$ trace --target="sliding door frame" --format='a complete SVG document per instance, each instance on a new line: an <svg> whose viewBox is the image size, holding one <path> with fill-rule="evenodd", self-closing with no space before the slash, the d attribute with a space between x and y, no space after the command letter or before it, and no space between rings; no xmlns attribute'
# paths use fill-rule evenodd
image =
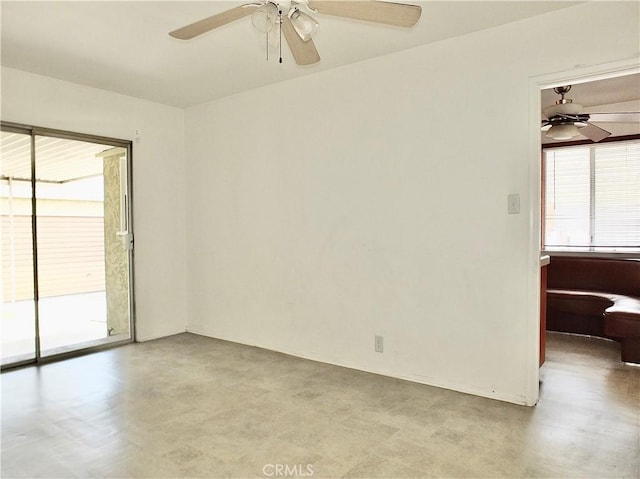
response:
<svg viewBox="0 0 640 479"><path fill-rule="evenodd" d="M136 342L135 315L134 277L134 261L135 249L133 244L128 248L129 298L129 338L122 340L79 348L72 351L67 351L42 357L40 341L38 269L37 237L36 165L36 153L35 142L36 136L42 136L93 143L122 148L126 150L127 158L127 208L126 215L128 230L132 239L134 234L133 211L133 178L132 141L54 129L0 121L0 130L30 136L31 209L33 280L33 291L35 327L35 341L34 358L1 365L2 370L36 364L40 364L78 356L131 343Z"/></svg>

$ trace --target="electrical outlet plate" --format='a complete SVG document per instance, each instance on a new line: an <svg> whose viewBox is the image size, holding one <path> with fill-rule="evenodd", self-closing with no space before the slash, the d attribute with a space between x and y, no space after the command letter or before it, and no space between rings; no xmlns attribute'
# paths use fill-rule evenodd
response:
<svg viewBox="0 0 640 479"><path fill-rule="evenodd" d="M382 353L383 351L383 337L381 336L375 336L375 342L374 347L376 352Z"/></svg>

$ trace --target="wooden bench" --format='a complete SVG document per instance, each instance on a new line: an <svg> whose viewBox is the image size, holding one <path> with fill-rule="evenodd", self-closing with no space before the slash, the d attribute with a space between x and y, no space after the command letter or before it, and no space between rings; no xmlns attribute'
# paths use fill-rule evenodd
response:
<svg viewBox="0 0 640 479"><path fill-rule="evenodd" d="M612 339L621 343L621 357L622 361L640 364L640 260L632 260L553 256L548 267L547 290L547 330L584 334Z"/></svg>

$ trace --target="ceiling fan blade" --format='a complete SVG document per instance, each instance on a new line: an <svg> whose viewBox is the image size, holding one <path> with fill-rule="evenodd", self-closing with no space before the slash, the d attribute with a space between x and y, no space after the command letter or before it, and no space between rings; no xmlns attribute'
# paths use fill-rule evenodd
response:
<svg viewBox="0 0 640 479"><path fill-rule="evenodd" d="M343 17L372 22L404 27L411 27L415 25L420 17L422 9L420 6L380 1L363 0L349 1L321 0L310 0L308 4L310 8L317 11L318 13Z"/></svg>
<svg viewBox="0 0 640 479"><path fill-rule="evenodd" d="M579 133L595 142L598 142L606 138L611 135L611 133L593 124L588 122L586 126L579 128Z"/></svg>
<svg viewBox="0 0 640 479"><path fill-rule="evenodd" d="M590 121L597 122L612 122L629 123L633 123L640 122L640 112L617 112L615 113L589 113Z"/></svg>
<svg viewBox="0 0 640 479"><path fill-rule="evenodd" d="M196 22L168 33L172 37L183 40L191 39L202 34L239 19L252 14L255 10L263 5L262 3L253 3L239 6Z"/></svg>
<svg viewBox="0 0 640 479"><path fill-rule="evenodd" d="M288 16L284 15L282 17L282 31L295 60L298 65L308 65L316 63L320 61L320 57L314 45L313 40L303 41L295 30L293 25Z"/></svg>

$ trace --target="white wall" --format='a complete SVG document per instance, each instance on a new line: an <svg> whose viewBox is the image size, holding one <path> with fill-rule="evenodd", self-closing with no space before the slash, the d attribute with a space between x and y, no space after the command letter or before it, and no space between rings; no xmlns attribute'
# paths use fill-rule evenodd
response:
<svg viewBox="0 0 640 479"><path fill-rule="evenodd" d="M133 185L135 244L135 282L137 339L145 340L186 331L186 249L184 139L184 111L150 102L7 68L2 68L2 120L6 121L128 140L134 139L136 129L140 130L140 141L133 144Z"/></svg>
<svg viewBox="0 0 640 479"><path fill-rule="evenodd" d="M535 312L537 271L534 234L537 202L529 202L533 182L529 172L530 136L539 134L530 120L529 77L638 56L638 3L615 4L597 2L243 93L189 109L186 116L189 331L328 362L530 405L537 399ZM507 215L507 194L520 192L523 213ZM384 335L385 353L374 353L374 335Z"/></svg>

